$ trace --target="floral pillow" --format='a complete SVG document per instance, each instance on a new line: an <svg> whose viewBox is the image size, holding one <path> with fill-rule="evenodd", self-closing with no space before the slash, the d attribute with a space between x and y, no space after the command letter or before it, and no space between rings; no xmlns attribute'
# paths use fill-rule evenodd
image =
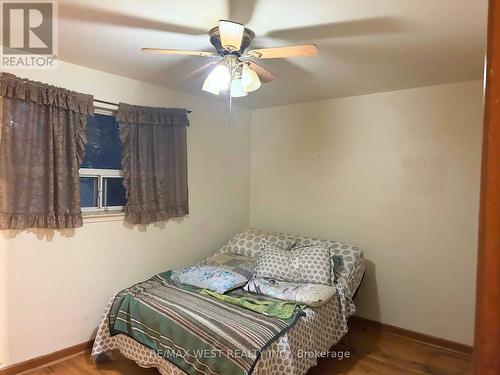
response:
<svg viewBox="0 0 500 375"><path fill-rule="evenodd" d="M294 301L315 307L323 305L335 295L336 291L334 287L319 284L293 283L263 278L252 278L244 287L243 289L248 292L259 294L282 300Z"/></svg>
<svg viewBox="0 0 500 375"><path fill-rule="evenodd" d="M331 261L329 249L319 245L305 247L293 248L290 250L286 250L273 243L264 242L257 262L256 276L260 278L270 278L278 280L299 283L306 283L331 285Z"/></svg>
<svg viewBox="0 0 500 375"><path fill-rule="evenodd" d="M208 289L222 294L230 290L241 287L247 283L248 278L236 272L224 268L205 265L195 265L186 267L176 273L176 278L183 284L191 285L199 288Z"/></svg>

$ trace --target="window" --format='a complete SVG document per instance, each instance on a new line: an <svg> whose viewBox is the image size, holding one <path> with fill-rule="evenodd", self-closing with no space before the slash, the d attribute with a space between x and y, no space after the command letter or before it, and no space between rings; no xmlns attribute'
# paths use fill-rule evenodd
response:
<svg viewBox="0 0 500 375"><path fill-rule="evenodd" d="M88 119L86 130L87 140L85 148L85 156L79 172L80 180L80 184L81 206L83 211L120 211L126 203L125 189L123 185L123 176L121 168L122 144L119 135L119 129L115 117L108 114L96 113L93 118Z"/></svg>

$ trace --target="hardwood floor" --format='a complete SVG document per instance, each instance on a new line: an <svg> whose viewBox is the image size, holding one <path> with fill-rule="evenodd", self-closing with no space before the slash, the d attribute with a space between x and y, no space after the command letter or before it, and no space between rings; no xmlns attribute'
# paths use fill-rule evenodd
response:
<svg viewBox="0 0 500 375"><path fill-rule="evenodd" d="M351 375L380 374L386 375L423 374L443 375L454 374L471 374L471 355L445 349L424 343L393 333L381 330L358 322L351 326L350 333L341 344L337 345L333 350L347 350L351 347L351 358L341 360L331 359L320 359L318 365L310 370L308 375L320 375L347 374ZM26 373L32 375L75 375L80 374L93 375L97 374L114 375L132 374L137 375L157 375L158 371L154 369L145 369L141 368L133 362L116 353L110 361L96 365L89 360L89 353L83 353L44 368L39 369Z"/></svg>

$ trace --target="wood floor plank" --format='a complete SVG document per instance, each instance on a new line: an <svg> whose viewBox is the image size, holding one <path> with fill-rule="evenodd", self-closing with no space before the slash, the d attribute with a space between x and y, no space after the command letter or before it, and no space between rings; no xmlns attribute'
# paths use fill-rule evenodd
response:
<svg viewBox="0 0 500 375"><path fill-rule="evenodd" d="M319 359L318 366L311 369L307 375L467 375L472 373L472 360L470 355L442 348L416 341L406 337L358 324L351 325L349 335L331 350L342 351L349 350L352 358L340 360L332 358ZM155 368L145 369L115 352L110 360L96 365L89 359L89 353L85 352L44 368L32 371L26 374L33 375L152 375L159 375Z"/></svg>

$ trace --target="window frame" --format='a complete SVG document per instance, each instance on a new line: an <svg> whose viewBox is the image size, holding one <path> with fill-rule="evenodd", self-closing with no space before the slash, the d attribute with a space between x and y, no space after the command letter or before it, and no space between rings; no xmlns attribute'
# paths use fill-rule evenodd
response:
<svg viewBox="0 0 500 375"><path fill-rule="evenodd" d="M115 169L101 169L83 168L79 168L79 177L90 177L97 178L97 207L81 207L82 212L112 212L123 211L124 206L104 206L104 188L104 178L123 178L123 171Z"/></svg>
<svg viewBox="0 0 500 375"><path fill-rule="evenodd" d="M104 214L111 214L115 215L124 211L124 206L111 206L105 207L103 206L104 200L104 178L123 178L123 171L118 169L106 169L84 168L79 168L79 177L92 177L97 178L97 207L81 207L82 213L90 215L95 213ZM94 105L94 113L104 115L116 117L116 110L108 107Z"/></svg>

